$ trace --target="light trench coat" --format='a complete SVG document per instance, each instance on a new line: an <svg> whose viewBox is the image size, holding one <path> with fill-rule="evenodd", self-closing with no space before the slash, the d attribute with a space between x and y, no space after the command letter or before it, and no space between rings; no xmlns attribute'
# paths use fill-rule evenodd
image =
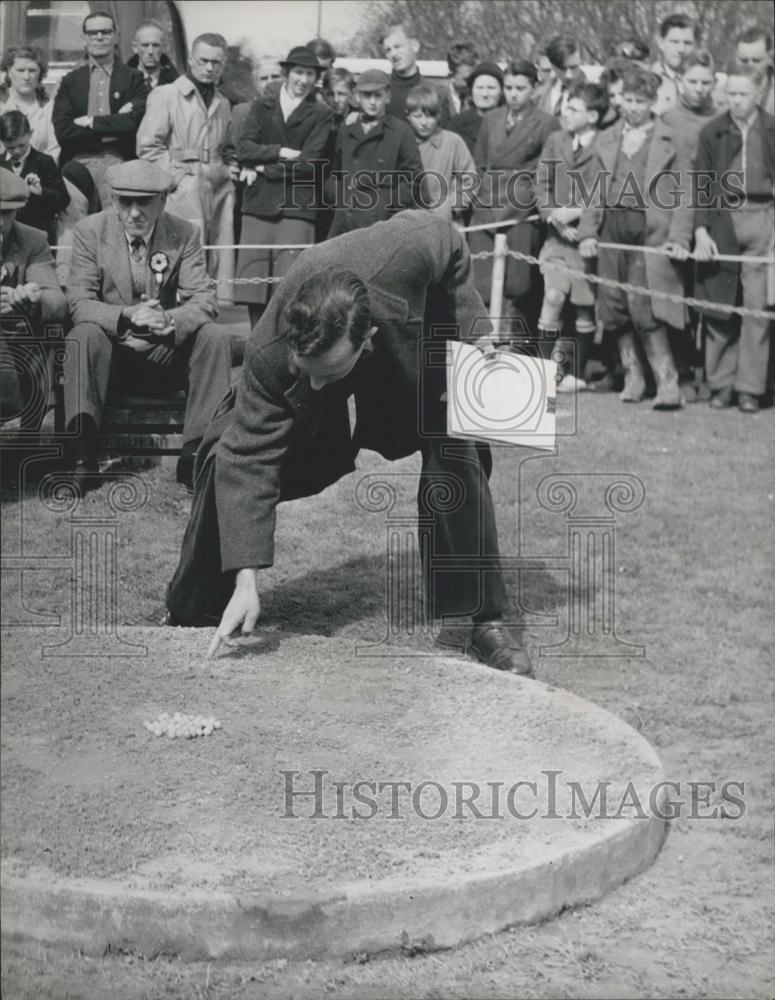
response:
<svg viewBox="0 0 775 1000"><path fill-rule="evenodd" d="M193 82L186 76L180 76L172 83L156 87L149 95L146 112L137 134L137 156L155 163L171 175L176 187L167 197L166 211L188 220L199 228L205 245L232 245L234 241L233 217L235 192L224 157L231 117L230 104L217 88L208 109ZM234 253L230 250L207 252L208 272L218 280L218 299L223 302L233 301L233 286L227 282L234 277Z"/></svg>

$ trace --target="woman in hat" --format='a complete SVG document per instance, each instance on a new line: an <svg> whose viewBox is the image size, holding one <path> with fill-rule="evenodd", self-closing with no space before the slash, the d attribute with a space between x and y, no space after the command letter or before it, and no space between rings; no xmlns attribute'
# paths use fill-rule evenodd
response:
<svg viewBox="0 0 775 1000"><path fill-rule="evenodd" d="M472 106L451 118L447 124L446 129L462 136L473 156L484 114L503 103L503 73L496 63L483 63L476 66L467 78L467 84L471 98Z"/></svg>
<svg viewBox="0 0 775 1000"><path fill-rule="evenodd" d="M284 80L279 92L260 95L251 105L237 150L240 165L249 172L243 195L241 243L262 245L313 244L316 213L314 177L327 155L334 114L325 103L316 101L315 84L324 68L310 48L302 46L293 48L282 65ZM283 277L300 250L245 250L238 252L237 278ZM270 283L237 285L236 302L248 304L251 324L255 324L263 312L270 294Z"/></svg>

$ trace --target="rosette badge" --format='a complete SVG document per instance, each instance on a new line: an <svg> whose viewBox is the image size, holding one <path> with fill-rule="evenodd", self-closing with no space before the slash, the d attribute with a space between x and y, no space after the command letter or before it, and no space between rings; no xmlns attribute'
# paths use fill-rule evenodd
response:
<svg viewBox="0 0 775 1000"><path fill-rule="evenodd" d="M156 280L157 286L161 286L164 279L165 272L169 269L169 260L167 256L164 252L155 252L150 259L150 268Z"/></svg>

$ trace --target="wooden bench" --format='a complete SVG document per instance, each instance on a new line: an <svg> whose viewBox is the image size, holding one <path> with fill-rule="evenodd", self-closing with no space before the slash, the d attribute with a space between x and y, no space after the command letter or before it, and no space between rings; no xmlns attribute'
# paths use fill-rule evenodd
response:
<svg viewBox="0 0 775 1000"><path fill-rule="evenodd" d="M124 395L114 400L105 408L100 439L102 453L140 457L179 455L182 447L182 435L186 396L182 390L168 397L151 397L135 395Z"/></svg>

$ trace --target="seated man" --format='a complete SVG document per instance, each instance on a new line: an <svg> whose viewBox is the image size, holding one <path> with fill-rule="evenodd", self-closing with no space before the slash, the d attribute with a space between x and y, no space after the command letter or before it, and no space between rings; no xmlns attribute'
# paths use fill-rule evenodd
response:
<svg viewBox="0 0 775 1000"><path fill-rule="evenodd" d="M282 500L315 494L352 470L359 448L374 449L390 460L420 451L423 461L417 505L422 522L431 525L429 544L421 546L429 618L439 621L450 615L470 620L468 650L489 666L519 674L531 673L529 657L503 624L510 610L498 557L497 529L488 479L492 463L489 447L474 441L449 439L446 428L446 367L433 361L447 339L479 340L479 328L492 329L472 278L470 257L463 235L450 223L429 212L409 210L385 221L305 250L282 281L250 338L233 411L223 406L205 441L210 445L224 433L207 458L205 443L199 455L196 493L179 565L167 593L170 625L219 625L210 651L237 631L251 632L259 615L259 570L273 564L276 505ZM357 419L354 435L349 431L348 397L354 396ZM455 502L433 504L439 492L454 491Z"/></svg>
<svg viewBox="0 0 775 1000"><path fill-rule="evenodd" d="M57 282L52 254L43 232L16 221L16 213L26 205L31 189L25 180L8 170L0 167L0 334L11 355L17 375L22 405L20 421L23 430L39 430L46 410L52 403L52 351L48 348L59 341L53 335L64 321L66 310L65 300Z"/></svg>
<svg viewBox="0 0 775 1000"><path fill-rule="evenodd" d="M218 403L229 390L232 355L230 337L211 321L217 316L215 297L207 275L201 242L194 225L163 211L170 178L163 170L145 161L132 161L112 167L107 176L112 189L113 206L78 223L74 230L68 297L74 326L67 339L68 350L65 364L65 414L68 430L77 433L72 466L85 487L96 484L99 427L109 387L164 393L188 387L183 437L184 447L178 467L178 481L190 486L194 452Z"/></svg>

